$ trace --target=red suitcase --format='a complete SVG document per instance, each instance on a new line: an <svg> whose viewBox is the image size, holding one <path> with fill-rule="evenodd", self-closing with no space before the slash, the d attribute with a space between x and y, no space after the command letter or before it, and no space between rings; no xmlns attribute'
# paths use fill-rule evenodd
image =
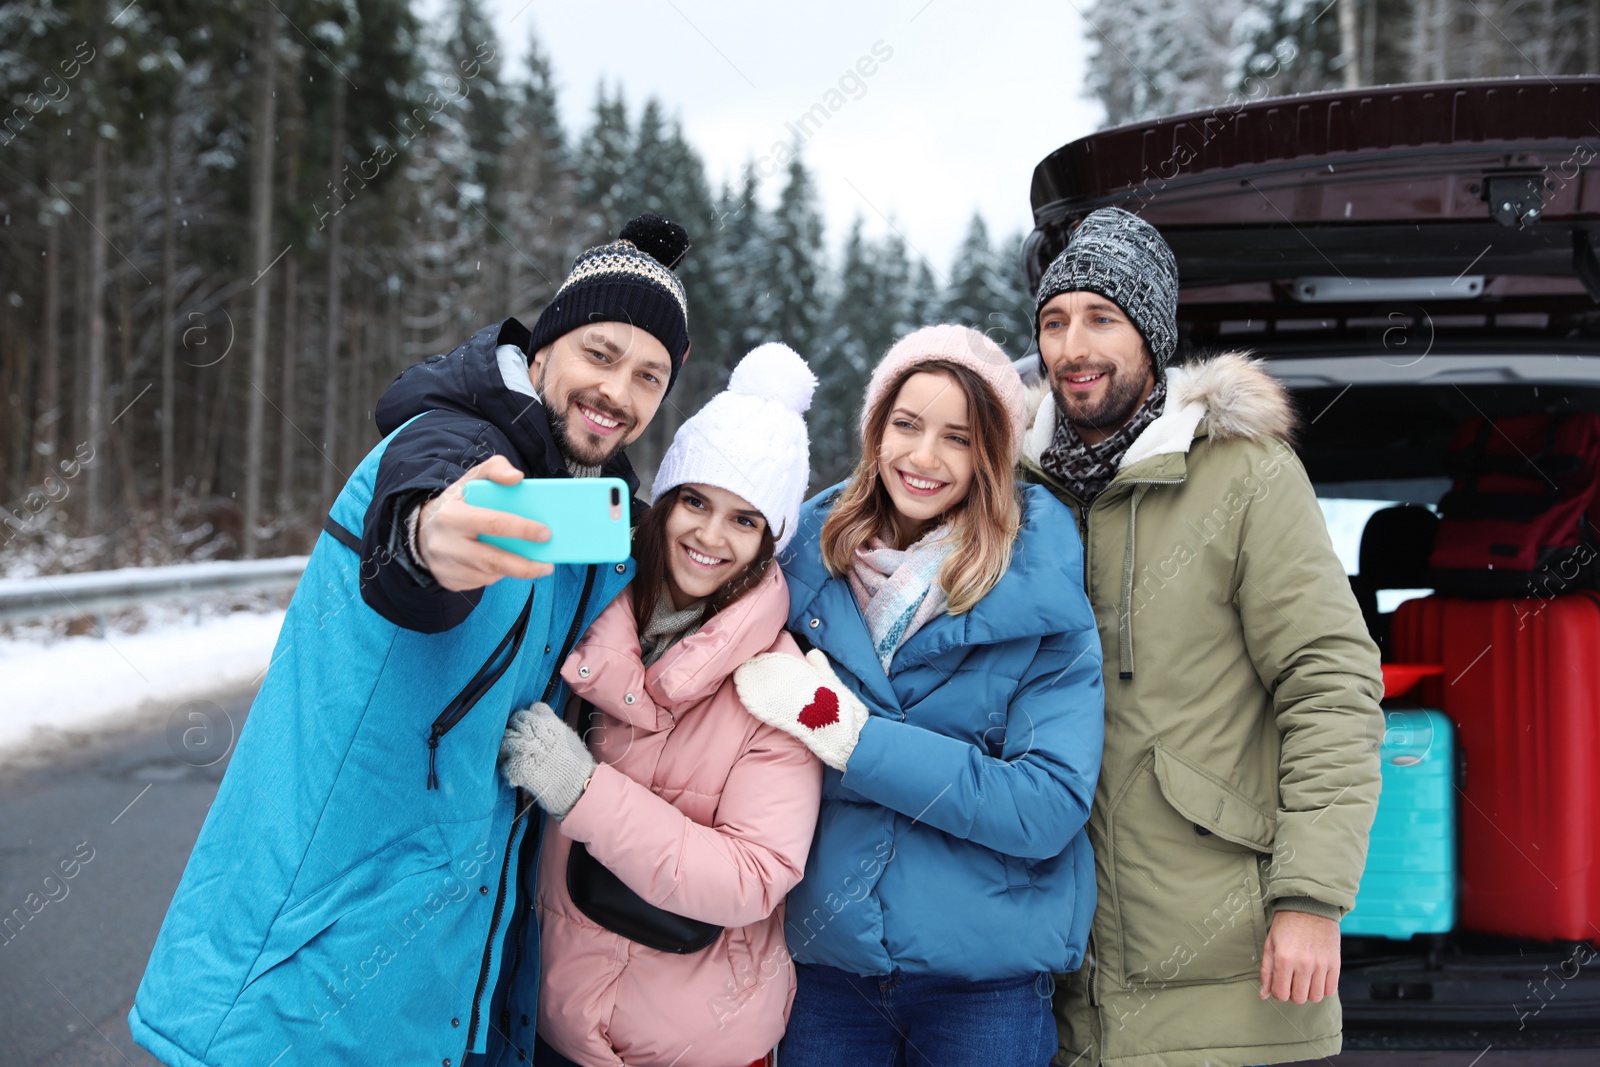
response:
<svg viewBox="0 0 1600 1067"><path fill-rule="evenodd" d="M1461 926L1485 932L1547 940L1600 941L1600 594L1581 592L1549 599L1483 600L1431 597L1404 602L1393 616L1391 647L1395 660L1444 664L1444 674L1422 682L1420 702L1442 709L1456 721L1467 768L1461 807Z"/></svg>

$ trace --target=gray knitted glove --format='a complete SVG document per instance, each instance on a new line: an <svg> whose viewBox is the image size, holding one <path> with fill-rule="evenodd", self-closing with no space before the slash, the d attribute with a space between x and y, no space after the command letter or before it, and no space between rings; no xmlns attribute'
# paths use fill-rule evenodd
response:
<svg viewBox="0 0 1600 1067"><path fill-rule="evenodd" d="M559 718L545 702L539 702L512 715L502 741L500 767L507 781L530 791L539 805L557 819L565 818L580 799L597 765L582 738Z"/></svg>

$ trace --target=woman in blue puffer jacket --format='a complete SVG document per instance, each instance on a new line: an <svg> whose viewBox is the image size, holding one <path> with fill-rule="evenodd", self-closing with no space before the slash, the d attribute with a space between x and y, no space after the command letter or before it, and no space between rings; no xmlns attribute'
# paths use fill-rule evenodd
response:
<svg viewBox="0 0 1600 1067"><path fill-rule="evenodd" d="M1103 700L1099 638L1083 587L1081 541L1069 510L1036 486L1017 487L1012 472L1024 431L1023 385L999 348L975 330L949 325L918 329L893 346L871 378L863 413L863 456L852 477L806 504L794 542L780 559L791 589L790 628L814 647L805 659L759 656L736 673L740 697L756 716L802 739L827 764L820 820L802 883L787 898L788 948L798 965L798 991L779 1059L787 1067L884 1064L1047 1064L1056 1050L1051 975L1080 967L1095 904L1095 867L1085 831L1102 753Z"/></svg>

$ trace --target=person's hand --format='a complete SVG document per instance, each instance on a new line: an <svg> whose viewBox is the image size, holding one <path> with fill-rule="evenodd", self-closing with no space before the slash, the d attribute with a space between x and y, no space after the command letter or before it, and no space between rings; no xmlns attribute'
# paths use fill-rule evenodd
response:
<svg viewBox="0 0 1600 1067"><path fill-rule="evenodd" d="M758 719L800 740L827 765L843 772L869 714L860 700L837 678L825 654L813 648L802 660L782 653L765 653L753 657L735 671L734 680L742 704Z"/></svg>
<svg viewBox="0 0 1600 1067"><path fill-rule="evenodd" d="M470 505L462 498L466 483L483 478L502 485L517 485L525 477L505 456L495 455L468 470L440 495L422 504L416 534L417 553L421 562L443 588L458 592L484 587L506 577L532 579L548 576L554 569L552 564L534 561L478 540L484 534L540 542L549 541L549 529L541 523L506 512Z"/></svg>
<svg viewBox="0 0 1600 1067"><path fill-rule="evenodd" d="M1259 995L1262 1000L1272 997L1281 1002L1292 1001L1297 1004L1320 1002L1324 997L1337 995L1341 960L1340 926L1337 921L1303 912L1281 911L1275 915L1264 945Z"/></svg>
<svg viewBox="0 0 1600 1067"><path fill-rule="evenodd" d="M542 808L558 819L565 818L580 799L597 766L581 737L555 714L547 703L538 702L513 714L503 735L500 757L500 768L508 783L528 790Z"/></svg>

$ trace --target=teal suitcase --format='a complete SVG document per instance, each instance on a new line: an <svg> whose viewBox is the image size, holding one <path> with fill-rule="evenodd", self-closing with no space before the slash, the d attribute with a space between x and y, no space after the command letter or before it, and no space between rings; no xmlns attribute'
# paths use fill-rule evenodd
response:
<svg viewBox="0 0 1600 1067"><path fill-rule="evenodd" d="M1457 747L1453 722L1441 711L1422 709L1386 710L1386 730L1382 748L1382 792L1371 832L1366 866L1353 909L1341 923L1342 934L1404 940L1418 934L1438 934L1453 930L1458 913L1457 802Z"/></svg>

